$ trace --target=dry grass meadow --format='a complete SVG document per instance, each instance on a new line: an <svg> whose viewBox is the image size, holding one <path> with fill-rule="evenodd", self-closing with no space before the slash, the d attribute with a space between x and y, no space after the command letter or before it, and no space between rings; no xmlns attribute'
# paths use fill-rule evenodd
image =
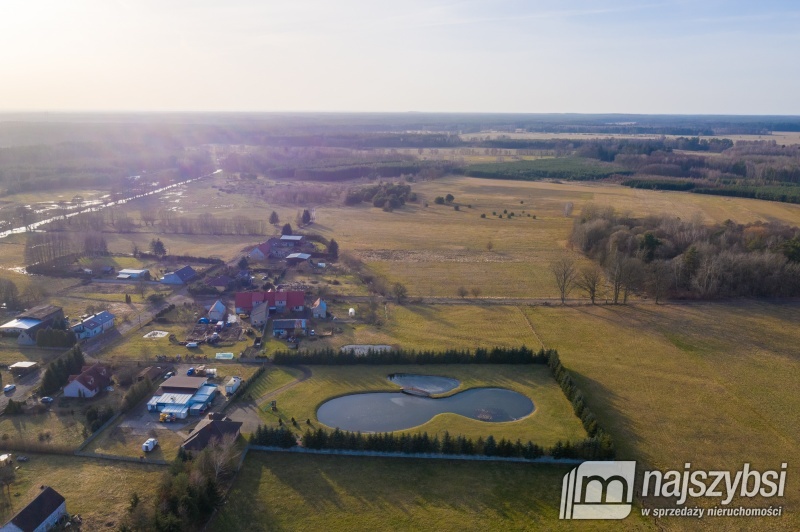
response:
<svg viewBox="0 0 800 532"><path fill-rule="evenodd" d="M525 306L489 305L470 296L460 304L421 304L415 298L435 296L455 298L458 287L480 288L480 298L553 298L558 295L548 267L554 258L568 256L584 261L567 243L573 220L564 216L564 205L574 203L574 218L589 201L635 215L664 214L710 222L777 221L800 227L800 205L674 192L637 190L610 184L494 181L451 176L411 185L421 201L390 213L366 206L317 205L313 230L338 241L341 250L361 257L370 272L407 286L411 300L405 305L387 304L380 328L360 323L344 323L340 334L307 345L336 347L348 343L377 343L429 349L523 344L558 348L564 363L586 392L590 406L616 440L621 458L638 460L642 467L674 469L689 461L698 468L737 470L747 461L759 469L775 469L789 462L788 484L782 521L660 520L656 526L666 529L800 528L800 496L795 484L800 465L797 382L799 377L800 303L746 300L656 305L642 300L626 306L555 305ZM326 522L331 530L357 527L443 529L558 527L556 507L563 470L482 464L426 464L412 467L402 461L261 456L249 458L232 494L258 492L254 502L235 496L229 506L247 517L266 507L257 524L264 529L315 528ZM177 204L182 214L263 217L276 209L282 220L293 223L300 206L270 204L269 197L225 193L214 187L223 177L196 184ZM133 234L107 234L112 251L128 253L134 243L141 248L158 235L172 252L219 256L230 260L263 238L156 234L142 228ZM144 343L143 332L103 356L129 360L175 353L168 343ZM40 282L9 270L20 265L25 235L0 240L2 274L22 283ZM57 458L52 462L68 474L83 464L89 473L105 463ZM55 300L71 297L64 291L73 282L44 280ZM460 208L433 205L433 197L453 193ZM229 531L236 518L226 509L214 528ZM83 512L104 516L107 511L82 500ZM118 297L89 291L78 296L84 301ZM131 470L131 483L150 483L149 472L138 475ZM319 400L308 396L297 412L309 412ZM333 304L338 315L355 305L347 300ZM630 527L654 525L630 519ZM491 216L513 210L515 218ZM65 489L82 496L81 488L71 485ZM126 205L134 216L142 206ZM530 498L514 494L527 489Z"/></svg>

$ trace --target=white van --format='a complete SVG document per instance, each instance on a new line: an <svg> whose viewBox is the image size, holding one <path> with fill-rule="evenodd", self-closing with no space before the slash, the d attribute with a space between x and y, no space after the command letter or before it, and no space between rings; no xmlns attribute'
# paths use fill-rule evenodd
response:
<svg viewBox="0 0 800 532"><path fill-rule="evenodd" d="M145 452L149 452L153 450L158 444L158 440L154 438L149 438L146 442L142 444L142 450Z"/></svg>

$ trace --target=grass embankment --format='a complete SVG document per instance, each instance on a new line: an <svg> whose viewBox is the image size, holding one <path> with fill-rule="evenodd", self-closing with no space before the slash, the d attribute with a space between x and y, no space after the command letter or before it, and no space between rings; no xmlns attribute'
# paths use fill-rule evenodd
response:
<svg viewBox="0 0 800 532"><path fill-rule="evenodd" d="M276 426L279 416L291 428L291 418L301 421L298 433L310 427L303 422L310 418L313 427L322 426L316 419L316 409L329 399L346 394L367 391L399 391L399 387L388 381L387 376L393 373L410 373L445 376L457 379L462 383L453 393L476 387L498 387L513 390L530 398L536 407L532 415L518 421L497 423L489 423L453 414L439 414L427 423L403 432L411 433L424 432L441 435L446 429L452 436L463 435L475 439L492 435L498 440L503 439L530 441L547 448L560 440L578 441L584 439L586 435L570 404L551 375L548 367L543 365L433 365L407 366L310 366L312 377L276 397L279 412L263 411L261 415L265 422Z"/></svg>
<svg viewBox="0 0 800 532"><path fill-rule="evenodd" d="M561 482L570 467L539 464L484 463L405 459L386 459L326 456L303 456L251 452L246 459L224 508L212 522L210 529L217 531L241 530L244 522L251 531L272 530L415 530L426 531L575 529L575 522L558 521ZM581 529L602 530L618 529L619 522L583 522ZM628 529L639 530L656 529L653 525L636 517L625 522Z"/></svg>
<svg viewBox="0 0 800 532"><path fill-rule="evenodd" d="M153 504L154 488L158 483L165 468L161 467L64 456L31 454L29 462L20 464L14 481L10 488L10 500L5 493L0 518L5 521L27 504L39 493L39 485L50 485L66 499L69 514L80 514L83 520L82 530L115 529L127 511L132 493L137 493L141 500L140 504Z"/></svg>

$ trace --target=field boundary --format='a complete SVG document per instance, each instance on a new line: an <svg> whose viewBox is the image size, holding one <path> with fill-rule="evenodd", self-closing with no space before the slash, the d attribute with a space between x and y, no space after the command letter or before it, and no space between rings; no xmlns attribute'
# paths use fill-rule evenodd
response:
<svg viewBox="0 0 800 532"><path fill-rule="evenodd" d="M474 461L486 461L532 463L563 464L580 464L587 460L578 458L554 458L547 456L531 459L512 457L454 454L413 453L399 453L376 451L361 451L337 449L310 449L298 446L287 448L248 444L244 451L239 467L241 466L248 451L308 454L389 458L412 459L428 459Z"/></svg>

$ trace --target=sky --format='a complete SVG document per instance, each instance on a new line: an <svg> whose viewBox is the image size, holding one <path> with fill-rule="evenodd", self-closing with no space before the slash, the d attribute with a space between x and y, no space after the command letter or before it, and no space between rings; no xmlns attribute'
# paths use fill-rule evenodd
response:
<svg viewBox="0 0 800 532"><path fill-rule="evenodd" d="M795 55L800 48L800 3L790 1L646 0L493 0L489 1L379 0L4 0L0 28L0 111L292 111L723 114L767 114L800 115L800 72Z"/></svg>

